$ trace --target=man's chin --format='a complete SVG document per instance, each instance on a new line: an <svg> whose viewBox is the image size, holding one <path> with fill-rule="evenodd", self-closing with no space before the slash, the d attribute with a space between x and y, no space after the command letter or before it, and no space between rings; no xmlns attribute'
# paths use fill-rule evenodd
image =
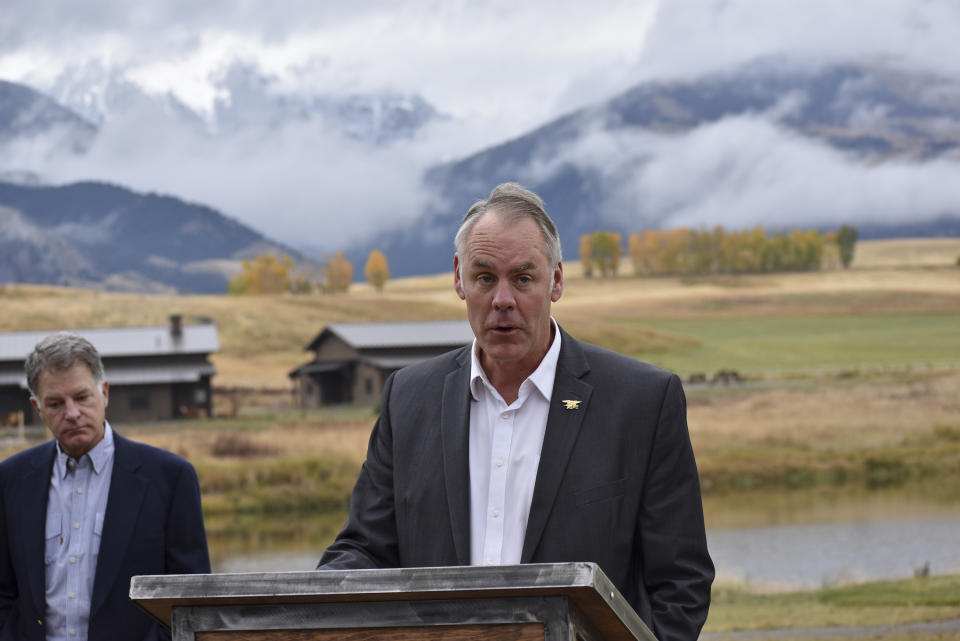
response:
<svg viewBox="0 0 960 641"><path fill-rule="evenodd" d="M523 352L519 346L514 344L507 344L503 343L499 344L494 343L484 350L487 357L491 360L500 363L506 363L518 360L523 356Z"/></svg>
<svg viewBox="0 0 960 641"><path fill-rule="evenodd" d="M62 435L59 441L63 450L68 453L83 450L84 452L90 448L93 438L93 431L85 428L79 428Z"/></svg>

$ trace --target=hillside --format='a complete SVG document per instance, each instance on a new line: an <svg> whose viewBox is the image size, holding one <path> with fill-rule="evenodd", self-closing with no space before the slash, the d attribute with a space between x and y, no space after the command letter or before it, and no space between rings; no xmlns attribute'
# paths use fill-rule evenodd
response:
<svg viewBox="0 0 960 641"><path fill-rule="evenodd" d="M267 250L298 256L296 251L270 240L258 232L210 208L186 202L171 196L138 193L115 185L87 182L59 186L25 185L0 181L0 282L51 284L114 291L207 293L225 293L229 278L239 271L240 261Z"/></svg>
<svg viewBox="0 0 960 641"><path fill-rule="evenodd" d="M386 252L396 275L439 272L449 269L451 237L468 207L501 181L518 181L540 194L557 225L568 256L577 250L579 236L602 228L627 234L647 228L706 225L834 228L843 222L857 225L863 238L960 235L960 208L956 194L948 189L941 194L934 176L948 172L950 153L960 147L960 90L952 80L861 64L806 67L779 58L759 61L730 71L687 80L644 83L608 101L569 114L520 137L430 170L424 183L440 203L404 229L385 232L351 254L354 258L375 246ZM893 183L899 185L886 199L874 196Z"/></svg>

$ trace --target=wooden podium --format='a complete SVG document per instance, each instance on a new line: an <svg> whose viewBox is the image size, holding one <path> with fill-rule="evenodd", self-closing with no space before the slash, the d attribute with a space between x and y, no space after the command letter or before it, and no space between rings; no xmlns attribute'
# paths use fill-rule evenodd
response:
<svg viewBox="0 0 960 641"><path fill-rule="evenodd" d="M372 570L226 574L133 576L130 589L130 598L172 629L173 641L453 641L656 641L654 636L597 565L590 563L562 563L503 566L416 568Z"/></svg>

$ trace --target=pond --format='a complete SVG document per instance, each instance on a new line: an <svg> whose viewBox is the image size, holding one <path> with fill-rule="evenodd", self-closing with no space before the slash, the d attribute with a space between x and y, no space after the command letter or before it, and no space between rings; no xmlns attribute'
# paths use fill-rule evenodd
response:
<svg viewBox="0 0 960 641"><path fill-rule="evenodd" d="M874 491L838 490L739 493L726 496L706 496L704 502L710 551L717 567L718 579L724 582L746 582L764 589L806 589L867 580L909 577L926 565L932 574L960 573L960 497L954 489L932 485ZM321 553L347 517L343 510L320 514L286 514L269 517L247 517L227 523L209 522L214 572L285 571L314 569Z"/></svg>
<svg viewBox="0 0 960 641"><path fill-rule="evenodd" d="M708 543L721 581L747 583L763 589L810 589L872 580L906 578L926 569L932 574L960 573L960 502L942 487L915 487L907 489L876 491L757 493L733 497L708 497L705 506L708 528Z"/></svg>

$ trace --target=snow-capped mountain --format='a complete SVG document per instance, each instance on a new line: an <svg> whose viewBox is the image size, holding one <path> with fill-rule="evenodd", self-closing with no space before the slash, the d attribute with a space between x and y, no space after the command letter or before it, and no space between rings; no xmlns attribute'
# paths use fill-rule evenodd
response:
<svg viewBox="0 0 960 641"><path fill-rule="evenodd" d="M329 131L374 145L385 145L414 136L424 125L442 116L419 95L396 92L360 93L342 95L304 89L292 89L250 63L234 62L210 79L210 88L215 96L207 108L191 107L171 93L150 93L128 78L123 71L105 68L100 62L64 70L47 90L51 97L95 123L102 124L110 119L134 115L141 110L160 110L195 132L216 137L245 133L271 133L290 124L311 122Z"/></svg>
<svg viewBox="0 0 960 641"><path fill-rule="evenodd" d="M557 224L569 256L576 251L580 235L608 228L627 234L647 228L725 224L729 227L835 227L845 222L861 227L861 237L912 235L960 235L960 188L955 178L960 158L960 84L954 79L863 64L799 65L778 57L690 80L643 83L612 99L556 119L527 134L459 160L433 168L424 179L439 204L424 212L417 223L381 234L350 255L357 257L374 246L386 252L395 275L448 271L452 253L450 240L466 208L502 181L519 181L542 196Z"/></svg>

